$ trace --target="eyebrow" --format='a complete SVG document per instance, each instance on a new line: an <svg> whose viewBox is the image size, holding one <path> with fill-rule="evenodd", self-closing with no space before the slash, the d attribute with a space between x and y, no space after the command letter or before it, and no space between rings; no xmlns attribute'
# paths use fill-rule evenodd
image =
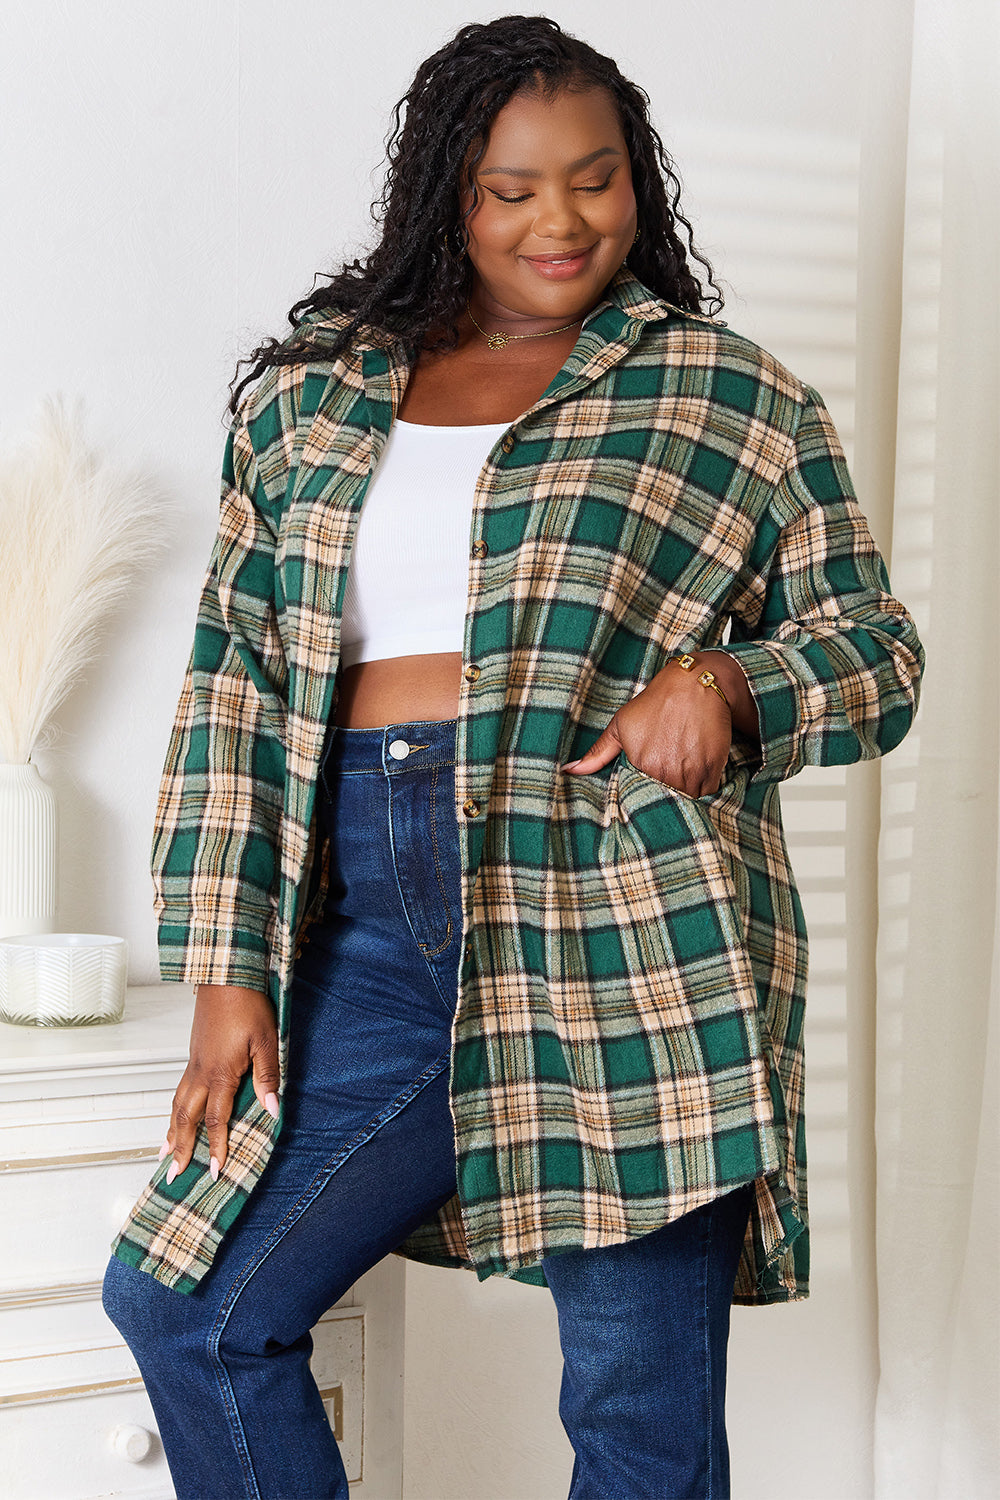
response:
<svg viewBox="0 0 1000 1500"><path fill-rule="evenodd" d="M544 174L534 169L513 167L492 167L478 170L477 176L503 175L526 178L538 178ZM609 146L605 146L569 164L568 170L572 172L588 166L605 156L621 157L621 152Z"/></svg>

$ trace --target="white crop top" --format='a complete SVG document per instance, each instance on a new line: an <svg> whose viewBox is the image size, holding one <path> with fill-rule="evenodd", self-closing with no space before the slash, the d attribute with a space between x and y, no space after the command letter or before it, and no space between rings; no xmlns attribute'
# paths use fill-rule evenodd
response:
<svg viewBox="0 0 1000 1500"><path fill-rule="evenodd" d="M472 426L427 426L396 420L390 429L387 442L366 493L353 542L343 607L341 657L344 667L367 661L407 655L462 651L467 604L471 520L476 483L490 451L510 422Z"/></svg>

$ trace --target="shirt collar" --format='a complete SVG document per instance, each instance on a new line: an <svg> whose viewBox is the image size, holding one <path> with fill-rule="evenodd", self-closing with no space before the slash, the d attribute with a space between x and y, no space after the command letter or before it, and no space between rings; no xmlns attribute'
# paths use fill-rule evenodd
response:
<svg viewBox="0 0 1000 1500"><path fill-rule="evenodd" d="M661 321L684 311L658 297L642 284L628 267L623 264L608 285L601 301L584 320L584 327L601 315L606 308L615 307L626 317L645 322Z"/></svg>

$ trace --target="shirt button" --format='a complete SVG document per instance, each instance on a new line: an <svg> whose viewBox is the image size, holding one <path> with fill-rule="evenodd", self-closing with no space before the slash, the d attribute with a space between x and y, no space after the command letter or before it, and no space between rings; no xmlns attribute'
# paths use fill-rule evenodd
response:
<svg viewBox="0 0 1000 1500"><path fill-rule="evenodd" d="M466 817L473 818L479 815L481 811L481 804L475 798L468 798L463 805L463 811Z"/></svg>
<svg viewBox="0 0 1000 1500"><path fill-rule="evenodd" d="M464 675L465 680L471 683L475 683L479 678L481 674L481 668L477 665L472 664L465 668Z"/></svg>
<svg viewBox="0 0 1000 1500"><path fill-rule="evenodd" d="M405 740L397 739L390 743L388 750L389 755L396 760L404 760L410 754L410 746Z"/></svg>
<svg viewBox="0 0 1000 1500"><path fill-rule="evenodd" d="M480 539L472 545L472 555L477 558L482 558L486 556L488 552L488 545L484 540Z"/></svg>
<svg viewBox="0 0 1000 1500"><path fill-rule="evenodd" d="M516 443L516 438L509 433L502 439L501 446L503 453L510 454L513 450Z"/></svg>

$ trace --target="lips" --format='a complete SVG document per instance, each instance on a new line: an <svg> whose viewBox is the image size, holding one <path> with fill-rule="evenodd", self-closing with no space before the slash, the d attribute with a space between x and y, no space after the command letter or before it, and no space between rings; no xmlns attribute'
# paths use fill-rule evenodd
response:
<svg viewBox="0 0 1000 1500"><path fill-rule="evenodd" d="M538 274L546 279L553 280L569 279L581 272L587 266L594 246L583 249L564 252L554 252L536 256L523 257L527 264Z"/></svg>

